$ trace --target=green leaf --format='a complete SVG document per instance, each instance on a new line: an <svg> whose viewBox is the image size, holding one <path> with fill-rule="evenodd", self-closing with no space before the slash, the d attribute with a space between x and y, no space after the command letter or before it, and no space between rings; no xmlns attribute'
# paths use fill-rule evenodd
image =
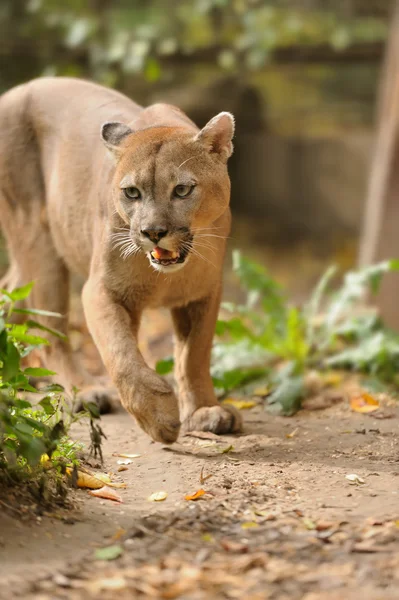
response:
<svg viewBox="0 0 399 600"><path fill-rule="evenodd" d="M93 402L84 402L83 405L84 409L88 412L93 419L99 419L100 417L100 412L99 408L97 404Z"/></svg>
<svg viewBox="0 0 399 600"><path fill-rule="evenodd" d="M48 332L57 337L63 340L67 340L67 336L61 332L57 330L43 325L35 321L31 320L27 320L26 322L26 326L31 329L37 329L42 330Z"/></svg>
<svg viewBox="0 0 399 600"><path fill-rule="evenodd" d="M116 559L123 554L123 547L120 545L112 545L106 547L97 549L94 556L96 560L111 561Z"/></svg>
<svg viewBox="0 0 399 600"><path fill-rule="evenodd" d="M38 464L42 455L46 452L46 447L44 443L41 438L35 437L31 434L27 434L22 432L16 432L19 444L19 452L26 458L30 465L34 466Z"/></svg>
<svg viewBox="0 0 399 600"><path fill-rule="evenodd" d="M8 382L19 373L20 365L20 358L19 351L10 340L7 344L6 354L2 353L0 357L3 363L1 371L1 375L3 382Z"/></svg>
<svg viewBox="0 0 399 600"><path fill-rule="evenodd" d="M26 299L29 295L31 291L34 284L33 282L32 282L24 286L15 289L11 292L7 292L9 291L2 289L0 290L2 293L13 301L18 301Z"/></svg>
<svg viewBox="0 0 399 600"><path fill-rule="evenodd" d="M216 388L222 389L226 392L230 390L235 389L239 386L243 385L261 377L265 374L265 368L251 368L249 369L234 369L223 373L218 377L212 377L213 383Z"/></svg>
<svg viewBox="0 0 399 600"><path fill-rule="evenodd" d="M65 391L64 387L59 384L54 383L50 383L52 384L49 384L40 389L40 391L45 392L63 392Z"/></svg>
<svg viewBox="0 0 399 600"><path fill-rule="evenodd" d="M28 391L34 393L38 393L38 390L29 384L29 380L28 379L23 373L19 372L17 372L19 373L8 381L8 382L11 387L16 390L21 390Z"/></svg>
<svg viewBox="0 0 399 600"><path fill-rule="evenodd" d="M174 365L174 359L172 358L167 358L169 359L162 360L157 362L155 369L157 373L161 375L165 375L173 371Z"/></svg>
<svg viewBox="0 0 399 600"><path fill-rule="evenodd" d="M23 314L42 316L46 316L58 318L62 318L62 315L59 313L45 310L28 308L14 308L12 312L14 313Z"/></svg>
<svg viewBox="0 0 399 600"><path fill-rule="evenodd" d="M37 420L30 417L26 416L22 417L26 424L30 426L33 430L36 430L42 433L49 429L48 428L45 424Z"/></svg>
<svg viewBox="0 0 399 600"><path fill-rule="evenodd" d="M216 326L216 332L219 332L218 335L222 335L226 333L229 333L233 341L238 341L242 339L254 339L254 336L250 330L246 327L241 319L236 317L226 321L218 320Z"/></svg>
<svg viewBox="0 0 399 600"><path fill-rule="evenodd" d="M9 335L17 341L34 346L49 345L49 341L45 339L38 336L33 335L26 333L27 326L25 325L12 325L9 331Z"/></svg>
<svg viewBox="0 0 399 600"><path fill-rule="evenodd" d="M55 408L53 405L51 397L47 396L40 400L38 404L42 407L45 413L49 415L54 413L55 412Z"/></svg>
<svg viewBox="0 0 399 600"><path fill-rule="evenodd" d="M4 330L0 331L0 361L2 355L7 352L7 348L8 340L7 332L4 328Z"/></svg>
<svg viewBox="0 0 399 600"><path fill-rule="evenodd" d="M13 403L16 408L23 409L29 408L28 409L32 408L32 406L30 402L25 400L20 399L16 399Z"/></svg>
<svg viewBox="0 0 399 600"><path fill-rule="evenodd" d="M307 332L308 342L311 346L315 338L315 328L313 322L318 315L321 309L321 304L324 297L333 278L337 272L337 267L334 265L329 267L320 279L311 295L310 299L304 311L307 321Z"/></svg>
<svg viewBox="0 0 399 600"><path fill-rule="evenodd" d="M34 377L42 377L51 376L56 374L55 372L44 368L36 368L28 367L23 371L25 375L31 376Z"/></svg>
<svg viewBox="0 0 399 600"><path fill-rule="evenodd" d="M144 71L144 75L147 81L151 83L158 81L161 75L161 68L159 63L154 57L149 57L146 62Z"/></svg>
<svg viewBox="0 0 399 600"><path fill-rule="evenodd" d="M262 266L243 257L239 251L235 250L233 253L233 270L238 276L243 287L248 291L256 292L256 295L248 297L249 305L253 305L261 297L263 310L273 317L279 319L285 314L286 307L281 288Z"/></svg>
<svg viewBox="0 0 399 600"><path fill-rule="evenodd" d="M269 405L271 412L276 412L288 416L295 414L301 407L301 403L305 393L304 379L302 375L297 377L291 377L284 379L271 395L267 396L267 404Z"/></svg>

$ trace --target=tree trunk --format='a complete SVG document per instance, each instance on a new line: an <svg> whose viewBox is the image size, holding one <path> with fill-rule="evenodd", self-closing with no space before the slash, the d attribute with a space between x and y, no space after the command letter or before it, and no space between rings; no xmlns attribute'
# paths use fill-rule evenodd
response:
<svg viewBox="0 0 399 600"><path fill-rule="evenodd" d="M377 120L378 126L366 200L365 213L359 256L359 261L361 266L393 258L399 258L399 139L398 132L399 110L399 0L396 0L389 39L388 41L379 94ZM383 282L381 290L377 300L377 304L386 323L399 331L399 274L394 273L387 276Z"/></svg>

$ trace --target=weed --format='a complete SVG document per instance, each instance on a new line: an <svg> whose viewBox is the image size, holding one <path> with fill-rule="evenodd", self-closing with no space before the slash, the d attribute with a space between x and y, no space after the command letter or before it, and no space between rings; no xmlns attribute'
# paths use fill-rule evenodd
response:
<svg viewBox="0 0 399 600"><path fill-rule="evenodd" d="M392 382L399 367L399 336L386 329L376 313L366 309L365 301L368 293L377 293L383 274L399 269L399 261L388 261L346 274L340 287L334 292L333 283L338 269L331 266L321 278L308 300L301 306L291 306L284 291L262 266L242 256L239 251L233 251L233 268L246 295L245 304L224 303L222 307L225 312L231 313L231 318L218 321L216 327L216 339L213 350L211 371L215 388L220 395L244 385L250 381L260 379L267 382L272 391L267 397L268 409L285 414L292 414L298 410L305 393L304 374L309 367L321 370L339 368L372 374L381 381ZM157 364L157 370L161 373L169 372L174 365L170 358Z"/></svg>
<svg viewBox="0 0 399 600"><path fill-rule="evenodd" d="M33 284L28 285L10 292L0 290L0 471L13 481L36 479L40 496L40 490L45 488L51 471L56 480L55 485L61 490L61 479L66 467L78 464L78 452L82 449L82 445L70 439L67 434L72 424L88 414L87 412L75 414L65 396L64 388L58 384L52 383L38 389L31 384L32 378L52 377L55 373L43 368L23 368L23 359L36 349L49 344L47 339L37 335L37 331L44 331L60 338L64 338L63 334L54 329L44 326L30 317L44 316L61 317L56 313L34 309L18 308L17 303L28 298ZM95 427L93 420L99 417L97 407L87 406L93 431ZM12 317L16 314L27 315L27 320L21 324L12 323ZM31 402L32 394L40 394L41 399L37 402Z"/></svg>

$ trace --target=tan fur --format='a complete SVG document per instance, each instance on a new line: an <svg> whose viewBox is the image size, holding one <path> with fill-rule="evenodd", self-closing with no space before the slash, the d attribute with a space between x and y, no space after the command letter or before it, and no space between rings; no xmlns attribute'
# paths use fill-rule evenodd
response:
<svg viewBox="0 0 399 600"><path fill-rule="evenodd" d="M212 337L219 307L225 240L230 228L230 184L225 162L231 153L232 117L223 112L200 131L178 108L158 104L144 110L119 93L87 82L64 78L43 78L15 88L0 98L0 217L12 264L4 282L11 288L35 280L31 302L32 306L63 313L62 323L46 317L43 322L67 332L69 272L78 272L86 278L82 296L85 314L90 331L124 406L153 439L169 443L177 438L181 420L184 428L226 432L238 430L242 421L235 411L217 404L209 372ZM142 312L149 307L168 307L172 313L176 335L176 375L179 402L167 382L147 366L138 349L137 336ZM67 343L56 341L45 355L46 365L57 372L64 385L81 388L81 398L107 402L113 392L95 382L80 366ZM149 260L150 242L140 231L156 226L169 231L159 245L170 250L180 250L193 234L193 246L182 268L166 267L157 272ZM143 199L128 203L119 188L123 180L143 189ZM191 197L184 199L172 198L174 187L187 181L197 182ZM119 233L137 245L137 252L123 259ZM116 140L118 133L128 126L133 132ZM105 125L101 141L101 127L108 122L123 122L124 126Z"/></svg>

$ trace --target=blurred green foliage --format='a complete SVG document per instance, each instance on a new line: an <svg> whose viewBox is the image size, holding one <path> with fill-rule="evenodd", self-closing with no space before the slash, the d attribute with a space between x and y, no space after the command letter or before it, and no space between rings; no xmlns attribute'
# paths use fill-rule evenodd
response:
<svg viewBox="0 0 399 600"><path fill-rule="evenodd" d="M384 14L339 10L340 2L327 4L316 1L310 2L244 0L135 0L8 0L2 0L0 7L0 47L4 59L0 82L3 89L19 81L45 73L63 75L88 76L109 85L121 87L125 77L140 75L150 82L156 82L160 77L173 78L173 64L180 60L211 60L223 70L232 72L261 69L279 49L327 45L339 52L357 43L373 43L385 39L387 26Z"/></svg>

